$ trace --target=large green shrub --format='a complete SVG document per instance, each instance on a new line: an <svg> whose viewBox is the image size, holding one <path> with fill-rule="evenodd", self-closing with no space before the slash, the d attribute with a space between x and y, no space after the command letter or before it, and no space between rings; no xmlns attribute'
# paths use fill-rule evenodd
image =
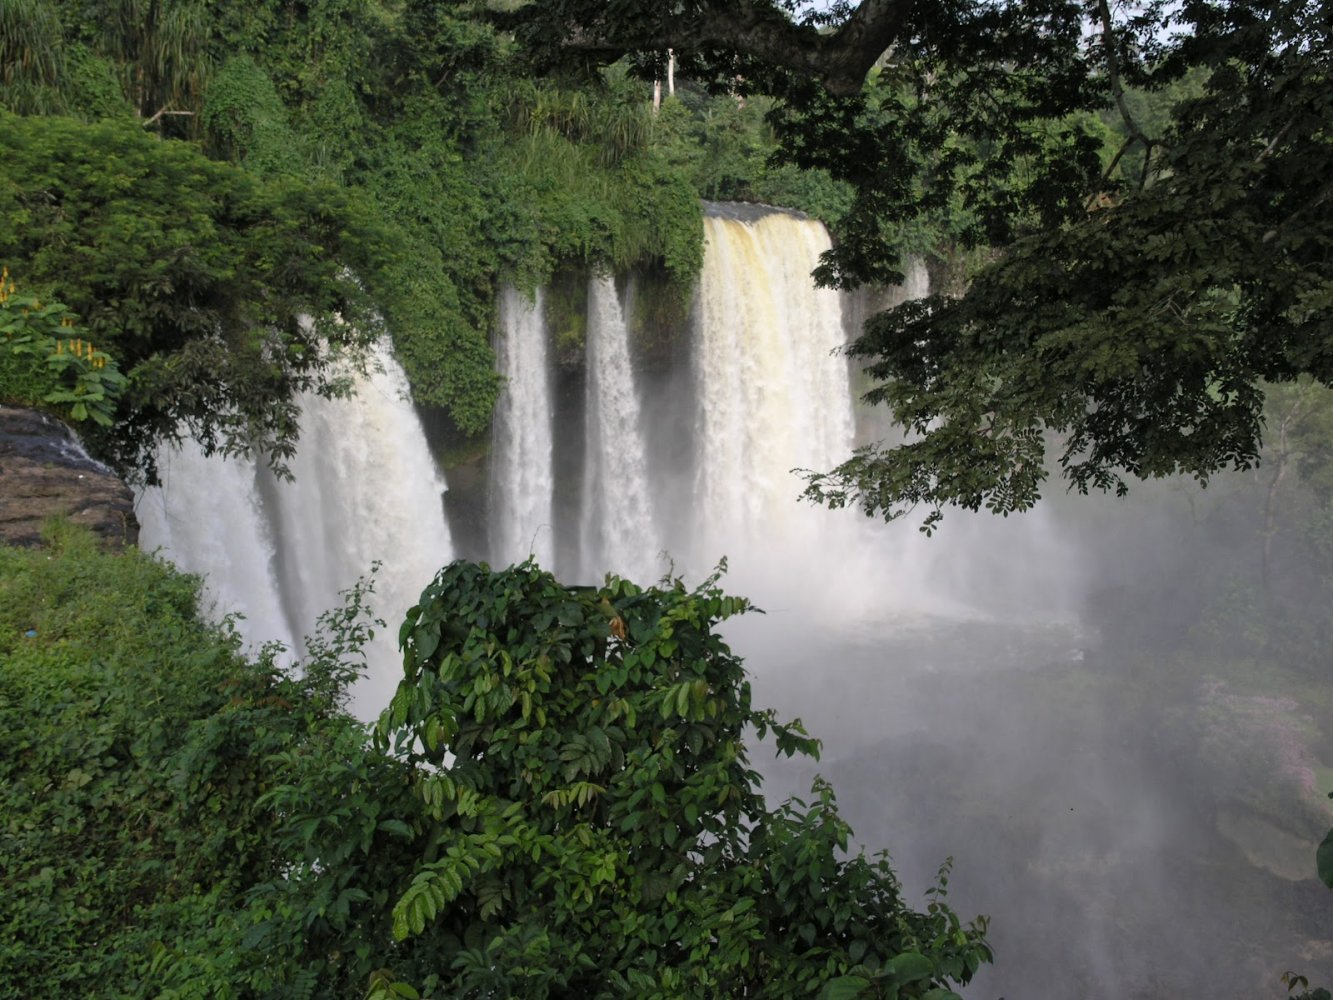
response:
<svg viewBox="0 0 1333 1000"><path fill-rule="evenodd" d="M187 143L162 140L131 123L84 124L64 118L16 117L0 110L0 258L24 275L24 289L43 295L56 294L76 312L94 344L116 358L129 379L113 431L91 442L127 468L146 468L156 442L188 427L206 446L232 450L254 447L280 461L291 453L296 423L296 395L303 390L337 391L330 364L340 351L357 350L379 331L367 288L395 259L387 232L348 193L330 185L291 179L266 183L232 165L210 161Z"/></svg>
<svg viewBox="0 0 1333 1000"><path fill-rule="evenodd" d="M923 914L908 908L885 858L846 857L850 834L825 783L815 784L813 801L766 808L743 743L751 726L786 754L815 752L815 740L751 707L748 681L713 626L747 606L714 586L647 588L612 579L604 588L565 588L530 564L499 573L460 562L441 572L404 624L406 675L378 729L378 749L340 707L370 628L361 587L324 622L297 677L277 669L271 651L247 661L234 634L199 621L196 583L138 553L102 554L87 533L57 527L46 550L0 549L0 996L356 998L420 985L429 996L718 998L882 995L943 1000L990 955L978 927L963 927L935 892Z"/></svg>
<svg viewBox="0 0 1333 1000"><path fill-rule="evenodd" d="M671 998L865 996L951 998L947 982L966 982L989 954L978 926L964 928L936 893L924 914L907 907L886 858L846 857L850 830L838 816L830 786L816 782L811 804L792 800L770 811L748 760L745 737L773 735L779 754L816 754L817 741L752 705L743 666L714 631L718 622L748 609L747 601L723 595L712 579L692 592L679 584L643 589L612 577L603 587L566 588L529 563L501 572L454 563L429 586L401 629L406 675L377 729L377 739L416 763L418 852L410 885L393 906L394 934L434 957L427 970L408 962L392 972L417 979L431 996L500 996L532 998L652 997ZM389 997L393 974L386 970L377 991Z"/></svg>

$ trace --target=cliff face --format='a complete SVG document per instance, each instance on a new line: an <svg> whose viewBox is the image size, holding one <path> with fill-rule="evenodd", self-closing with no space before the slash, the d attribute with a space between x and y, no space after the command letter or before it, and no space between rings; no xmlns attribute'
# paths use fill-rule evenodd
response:
<svg viewBox="0 0 1333 1000"><path fill-rule="evenodd" d="M31 410L0 406L0 543L19 546L41 545L41 530L44 522L53 517L63 517L92 529L109 549L137 544L138 530L131 490L106 467L90 458L67 427L53 418Z"/></svg>

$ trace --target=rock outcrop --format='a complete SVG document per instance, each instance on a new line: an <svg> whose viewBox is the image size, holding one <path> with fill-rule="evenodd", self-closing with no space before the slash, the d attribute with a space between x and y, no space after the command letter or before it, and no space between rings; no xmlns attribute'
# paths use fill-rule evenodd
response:
<svg viewBox="0 0 1333 1000"><path fill-rule="evenodd" d="M58 420L32 410L0 406L0 543L18 546L40 546L43 525L50 519L60 517L91 528L109 549L136 545L138 534L132 492L109 468L89 457L71 431Z"/></svg>

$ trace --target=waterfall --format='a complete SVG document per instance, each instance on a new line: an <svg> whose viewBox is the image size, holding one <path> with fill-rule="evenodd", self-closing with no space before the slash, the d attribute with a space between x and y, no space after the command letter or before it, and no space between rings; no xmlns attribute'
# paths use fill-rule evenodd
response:
<svg viewBox="0 0 1333 1000"><path fill-rule="evenodd" d="M254 644L275 640L294 650L298 636L285 612L275 564L276 550L270 525L259 491L254 461L205 456L197 442L187 439L178 447L163 447L156 454L161 486L142 489L136 500L136 514L141 525L140 547L146 551L156 550L184 571L203 576L205 610L216 616L240 612L245 618L237 622L240 633Z"/></svg>
<svg viewBox="0 0 1333 1000"><path fill-rule="evenodd" d="M795 468L824 469L850 455L853 438L853 416L846 361L834 354L845 342L838 293L815 287L809 273L830 242L823 226L782 213L769 213L752 222L714 216L705 219L708 252L699 287L696 375L699 388L698 423L698 514L706 525L709 547L722 538L755 529L769 536L796 515L800 482L790 471Z"/></svg>
<svg viewBox="0 0 1333 1000"><path fill-rule="evenodd" d="M591 279L588 290L587 351L586 443L581 534L582 550L581 571L588 579L598 579L607 570L644 582L657 576L656 563L659 546L648 473L648 462L630 356L626 323L612 278L600 274Z"/></svg>
<svg viewBox="0 0 1333 1000"><path fill-rule="evenodd" d="M532 555L542 567L552 568L554 559L552 395L545 325L542 320L543 297L540 290L532 303L527 301L512 286L503 290L499 305L499 329L496 346L497 362L505 383L495 410L490 491L491 558L499 565L512 564Z"/></svg>
<svg viewBox="0 0 1333 1000"><path fill-rule="evenodd" d="M338 604L338 595L380 560L386 569L377 578L372 607L388 626L386 640L371 651L371 676L392 678L392 684L375 694L386 701L397 678L396 634L398 626L432 576L452 558L452 544L441 501L446 485L437 468L410 400L406 377L385 344L375 349L372 370L358 382L354 397L328 400L312 394L302 398L302 443L291 465L293 482L274 482L277 534L282 541L278 563L285 594L295 603L297 621L313 622L323 610Z"/></svg>
<svg viewBox="0 0 1333 1000"><path fill-rule="evenodd" d="M540 293L529 302L511 288L500 294L495 352L506 383L498 402L489 468L489 558L500 565L532 555L568 580L591 583L610 570L647 584L667 568L699 580L725 555L731 564L726 586L770 608L795 608L853 623L886 609L969 610L995 594L1060 611L1057 600L1030 600L1031 588L994 584L1030 565L1035 589L1052 559L1023 559L1023 554L1060 552L1040 513L1005 523L953 515L941 539L922 539L910 524L890 525L798 502L803 483L792 469L829 470L850 454L857 438L851 371L837 349L845 342L844 301L837 292L815 289L809 273L831 242L818 222L776 211L712 206L705 221L707 248L689 330L681 334L682 352L637 372L624 310L612 276L594 276L587 284L585 366L556 368ZM185 568L203 574L218 611L245 614L242 632L251 641L279 640L299 654L301 637L377 559L384 564L371 605L388 626L370 653L373 682L358 689L359 711L372 715L397 673L394 634L405 610L454 551L440 498L446 486L430 455L401 370L383 347L351 400L304 399L299 450L290 465L296 481L283 483L248 461L205 459L193 445L162 457L165 487L142 496L143 545L158 546ZM924 291L925 269L913 264L907 284Z"/></svg>
<svg viewBox="0 0 1333 1000"><path fill-rule="evenodd" d="M822 225L784 213L769 212L747 219L710 214L705 220L707 250L698 290L693 363L696 383L695 560L708 565L726 554L741 588L761 581L769 590L777 575L803 576L811 582L834 564L839 534L848 520L797 502L803 484L792 469L828 469L851 454L855 431L848 365L836 352L846 341L838 292L816 288L809 274L830 242Z"/></svg>
<svg viewBox="0 0 1333 1000"><path fill-rule="evenodd" d="M165 464L161 491L146 491L139 504L145 516L140 545L147 549L159 546L181 567L204 573L221 610L245 614L242 633L251 643L277 639L300 651L299 638L312 631L321 612L340 604L339 593L370 572L375 560L384 563L369 602L376 616L387 622L367 651L368 675L353 693L354 710L363 717L373 717L387 700L399 673L396 649L397 626L433 574L452 558L452 545L442 506L443 480L426 445L420 423L409 400L405 376L384 345L373 350L371 372L358 378L354 397L329 400L310 393L302 397L301 438L290 467L294 481L280 481L251 461L203 457L190 446Z"/></svg>
<svg viewBox="0 0 1333 1000"><path fill-rule="evenodd" d="M904 277L895 303L912 301L924 298L930 293L930 281L928 272L923 259L919 257L913 257L903 262L904 270Z"/></svg>

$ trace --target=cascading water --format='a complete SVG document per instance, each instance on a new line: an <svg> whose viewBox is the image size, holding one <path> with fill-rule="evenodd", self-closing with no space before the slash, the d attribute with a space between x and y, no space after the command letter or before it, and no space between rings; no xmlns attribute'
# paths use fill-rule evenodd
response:
<svg viewBox="0 0 1333 1000"><path fill-rule="evenodd" d="M257 481L257 471L253 460L206 457L196 442L186 439L179 448L161 448L156 456L162 485L141 490L136 502L136 514L141 524L140 547L147 551L155 550L184 570L204 577L205 600L217 615L237 613L244 615L237 627L250 642L278 641L293 650L299 637L285 612L275 564L276 547Z"/></svg>
<svg viewBox="0 0 1333 1000"><path fill-rule="evenodd" d="M712 214L705 221L707 255L698 290L694 365L697 390L695 552L706 563L724 555L745 560L774 555L813 540L831 522L828 513L797 504L801 482L791 471L798 468L827 469L851 453L854 427L847 363L835 353L845 342L838 293L815 288L809 273L830 242L822 226L785 213L769 212L747 221ZM732 569L750 577L742 565Z"/></svg>
<svg viewBox="0 0 1333 1000"><path fill-rule="evenodd" d="M682 391L679 380L638 381L621 301L609 275L588 281L584 380L566 383L582 393L582 407L565 411L565 434L581 421L584 440L561 465L554 435L556 373L542 321L543 301L526 302L511 289L500 296L496 354L507 383L497 410L489 472L489 560L500 565L531 555L569 578L593 581L609 570L646 582L668 567L697 580L725 556L730 562L730 585L764 603L812 605L850 621L892 610L974 611L990 580L972 587L974 574L958 577L957 545L921 537L908 526L885 527L854 515L801 504L798 469L827 470L849 456L857 440L851 373L839 350L847 340L842 296L815 287L809 274L831 242L822 224L776 210L712 206L705 221L707 248L689 338L690 391ZM975 544L999 552L1050 546L1052 535L1041 514L1007 526L969 525ZM902 299L925 292L927 275L919 262L909 262ZM694 458L665 462L663 425L671 427L669 446ZM581 497L581 503L555 507L556 495ZM1058 616L1058 601L1045 596L1039 603ZM643 395L669 385L668 398ZM643 413L652 413L657 426L645 428Z"/></svg>
<svg viewBox="0 0 1333 1000"><path fill-rule="evenodd" d="M910 524L883 525L848 512L833 512L798 502L803 483L793 470L827 471L849 457L858 441L851 372L839 352L847 340L845 303L838 292L816 288L810 274L831 242L822 224L789 213L717 206L705 221L708 250L700 280L694 365L699 399L697 408L698 508L692 516L704 529L696 539L696 563L731 557L733 585L819 607L821 613L853 624L889 613L980 614L1039 608L1047 620L1069 619L1078 600L1077 558L1071 541L1047 508L1010 520L954 513L941 537L925 538ZM883 307L925 296L930 282L920 259L904 262L904 285L881 293ZM880 438L895 433L878 413L863 421Z"/></svg>
<svg viewBox="0 0 1333 1000"><path fill-rule="evenodd" d="M587 578L599 579L607 570L644 582L656 577L656 555L660 548L648 478L649 467L640 419L640 408L631 365L626 324L613 279L600 275L592 277L588 289L586 439L581 546L581 573Z"/></svg>
<svg viewBox="0 0 1333 1000"><path fill-rule="evenodd" d="M553 405L546 328L542 318L543 296L540 290L533 301L527 301L511 286L503 290L499 305L499 329L496 346L497 362L505 382L495 410L490 493L490 529L492 558L498 566L518 562L531 555L541 566L550 567L554 563L553 462Z"/></svg>
<svg viewBox="0 0 1333 1000"><path fill-rule="evenodd" d="M453 558L453 548L441 501L447 487L431 455L410 399L406 377L385 344L374 350L372 371L358 381L354 397L330 400L311 394L302 399L302 443L291 464L292 482L274 482L279 577L297 623L313 622L323 611L340 603L338 595L380 560L389 570L378 577L372 605L388 625L388 636L371 650L371 683L358 690L358 702L375 711L385 703L397 678L396 638L398 625L433 575Z"/></svg>
<svg viewBox="0 0 1333 1000"><path fill-rule="evenodd" d="M746 524L766 531L792 518L797 482L791 474L793 467L825 468L851 453L853 422L846 363L834 354L845 343L838 293L813 287L808 270L830 244L822 227L783 213L770 213L751 223L715 216L705 219L708 258L699 285L696 379L699 386L699 511L712 537L731 537Z"/></svg>
<svg viewBox="0 0 1333 1000"><path fill-rule="evenodd" d="M222 610L245 614L242 633L251 643L277 639L300 651L299 638L312 631L321 612L340 604L339 593L369 573L376 560L389 568L377 578L370 606L387 624L367 650L368 676L353 692L354 710L368 718L383 708L397 679L396 627L433 574L452 559L452 545L441 502L445 484L427 447L418 418L409 401L405 376L385 346L373 351L371 372L358 378L354 397L330 400L311 394L302 399L302 427L298 450L290 465L293 481L283 482L245 460L205 459L189 448L164 468L162 490L145 492L139 509L162 512L145 518L140 542L147 550L160 545L181 566L203 573Z"/></svg>

